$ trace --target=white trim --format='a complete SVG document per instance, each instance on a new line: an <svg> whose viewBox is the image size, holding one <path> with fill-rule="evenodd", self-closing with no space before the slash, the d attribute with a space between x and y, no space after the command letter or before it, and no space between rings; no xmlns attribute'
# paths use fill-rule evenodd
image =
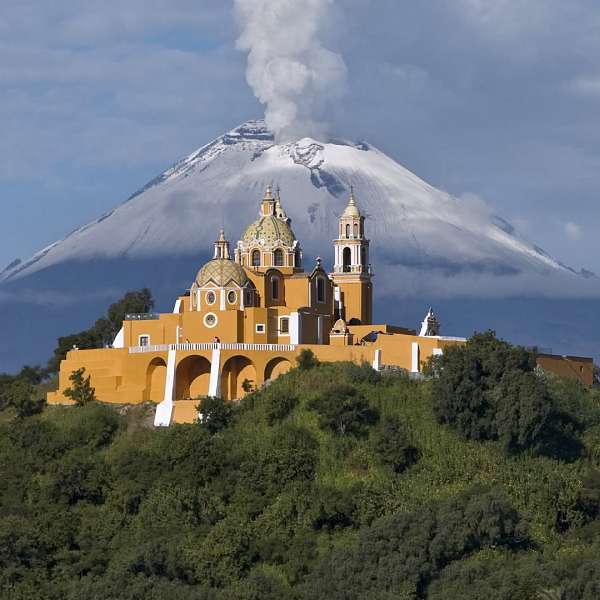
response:
<svg viewBox="0 0 600 600"><path fill-rule="evenodd" d="M204 296L206 304L211 306L214 305L217 299L215 290L209 290L205 292ZM210 295L212 294L214 298L212 302L210 301L209 300L209 295Z"/></svg>
<svg viewBox="0 0 600 600"><path fill-rule="evenodd" d="M122 326L120 330L114 339L112 345L113 348L123 348L125 347L124 338L124 326Z"/></svg>
<svg viewBox="0 0 600 600"><path fill-rule="evenodd" d="M381 371L381 364L382 350L380 349L376 349L374 354L374 358L372 364L372 368L377 371Z"/></svg>
<svg viewBox="0 0 600 600"><path fill-rule="evenodd" d="M224 311L226 307L226 298L225 289L221 287L220 292L220 311Z"/></svg>
<svg viewBox="0 0 600 600"><path fill-rule="evenodd" d="M412 357L411 371L414 373L418 373L420 370L420 351L418 342L412 342Z"/></svg>
<svg viewBox="0 0 600 600"><path fill-rule="evenodd" d="M290 314L290 344L299 344L301 339L301 320L300 313L296 312Z"/></svg>
<svg viewBox="0 0 600 600"><path fill-rule="evenodd" d="M255 332L258 334L265 334L266 332L266 327L264 323L257 323L255 326ZM258 329L261 328L261 330Z"/></svg>
<svg viewBox="0 0 600 600"><path fill-rule="evenodd" d="M203 320L204 324L207 328L214 328L218 323L218 318L216 314L214 313L210 312L205 315ZM215 318L215 322L211 325L207 323L207 319L211 316Z"/></svg>
<svg viewBox="0 0 600 600"><path fill-rule="evenodd" d="M216 347L212 351L211 366L208 395L214 397L219 397L221 393L221 376L220 359L221 353L220 344L215 344Z"/></svg>
<svg viewBox="0 0 600 600"><path fill-rule="evenodd" d="M230 290L226 292L227 300L228 304L232 305L236 304L238 299L236 290ZM230 295L233 294L233 300L230 300Z"/></svg>
<svg viewBox="0 0 600 600"><path fill-rule="evenodd" d="M180 312L181 302L181 298L178 298L174 305L173 314L176 314Z"/></svg>
<svg viewBox="0 0 600 600"><path fill-rule="evenodd" d="M138 346L143 347L150 346L151 337L150 334L145 333L138 335ZM147 339L147 343L146 344L142 344L142 338L146 338Z"/></svg>

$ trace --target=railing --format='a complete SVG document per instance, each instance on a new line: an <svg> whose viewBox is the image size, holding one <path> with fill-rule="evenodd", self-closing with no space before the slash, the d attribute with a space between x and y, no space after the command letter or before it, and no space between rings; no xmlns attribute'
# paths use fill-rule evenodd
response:
<svg viewBox="0 0 600 600"><path fill-rule="evenodd" d="M257 351L280 352L294 352L297 346L293 344L275 344L227 343L182 343L178 344L171 344L153 345L129 347L129 353L135 354L140 353L167 352L171 350L180 351L208 351L217 349L226 350Z"/></svg>
<svg viewBox="0 0 600 600"><path fill-rule="evenodd" d="M126 314L124 318L125 321L144 320L159 320L161 315L154 313L133 313L131 314Z"/></svg>

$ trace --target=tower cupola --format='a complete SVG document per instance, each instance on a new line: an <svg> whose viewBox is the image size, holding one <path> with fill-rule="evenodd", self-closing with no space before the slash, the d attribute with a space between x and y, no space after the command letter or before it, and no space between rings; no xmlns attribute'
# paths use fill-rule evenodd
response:
<svg viewBox="0 0 600 600"><path fill-rule="evenodd" d="M230 259L230 248L229 241L227 241L225 237L224 230L221 228L218 239L214 242L214 252L213 259Z"/></svg>

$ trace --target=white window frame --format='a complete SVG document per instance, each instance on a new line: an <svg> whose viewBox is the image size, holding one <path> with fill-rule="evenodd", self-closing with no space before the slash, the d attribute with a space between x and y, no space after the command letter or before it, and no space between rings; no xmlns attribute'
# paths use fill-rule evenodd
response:
<svg viewBox="0 0 600 600"><path fill-rule="evenodd" d="M228 290L227 293L227 302L231 305L232 305L236 304L238 299L237 292L234 290ZM233 294L233 300L229 299L231 294Z"/></svg>
<svg viewBox="0 0 600 600"><path fill-rule="evenodd" d="M217 299L216 291L214 290L207 290L204 295L205 297L205 301L207 305L213 305L216 303ZM213 300L209 302L209 295L212 294L213 296Z"/></svg>
<svg viewBox="0 0 600 600"><path fill-rule="evenodd" d="M140 334L138 337L138 346L143 347L150 346L151 336L148 334ZM148 339L146 344L142 344L142 339L144 338Z"/></svg>
<svg viewBox="0 0 600 600"><path fill-rule="evenodd" d="M257 323L255 327L255 332L258 334L265 334L266 332L266 327L264 323Z"/></svg>

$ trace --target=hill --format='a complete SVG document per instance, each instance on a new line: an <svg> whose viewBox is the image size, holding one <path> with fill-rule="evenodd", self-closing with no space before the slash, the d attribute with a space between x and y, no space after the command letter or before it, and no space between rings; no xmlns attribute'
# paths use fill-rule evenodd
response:
<svg viewBox="0 0 600 600"><path fill-rule="evenodd" d="M455 424L444 406L438 380L414 381L396 373L383 377L367 367L343 363L313 366L306 362L234 407L215 400L203 401L203 423L153 430L148 424L148 407L114 409L94 402L79 408L49 408L39 415L0 425L0 596L14 598L125 600L153 598L212 599L423 598L508 600L514 598L596 599L600 588L598 553L600 537L600 398L597 393L554 378L541 383L548 410L528 404L529 423L551 423L550 414L566 425L561 434L573 441L571 454L544 446L541 428L527 438L533 445L513 448L502 433L496 440L492 428L477 439ZM481 378L471 380L476 389L491 389L491 379L512 372L519 382L529 381L527 355L483 338L475 345ZM500 428L507 428L506 410L498 408L494 418ZM510 404L526 411L524 402Z"/></svg>

